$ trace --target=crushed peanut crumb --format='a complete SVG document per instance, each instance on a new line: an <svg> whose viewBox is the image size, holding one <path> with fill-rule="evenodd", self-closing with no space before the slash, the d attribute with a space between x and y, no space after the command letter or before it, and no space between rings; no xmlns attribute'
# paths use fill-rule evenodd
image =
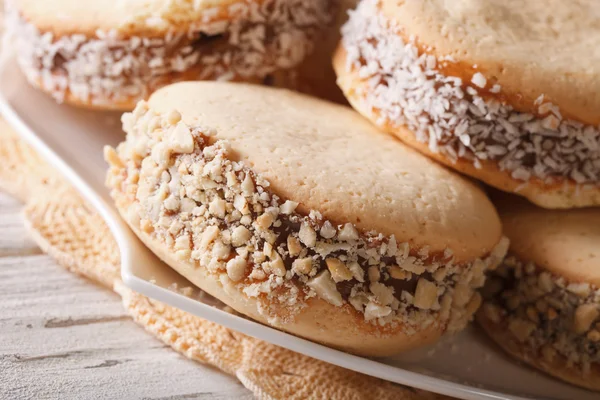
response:
<svg viewBox="0 0 600 400"><path fill-rule="evenodd" d="M573 367L583 373L589 369L591 364L600 364L600 332L596 329L600 324L600 288L585 282L567 282L565 278L553 275L532 263L523 263L513 255L509 255L496 271L491 272L483 291L485 301L481 311L486 318L499 325L507 326L517 341L534 352L538 351L544 359L551 360L558 354L570 361Z"/></svg>

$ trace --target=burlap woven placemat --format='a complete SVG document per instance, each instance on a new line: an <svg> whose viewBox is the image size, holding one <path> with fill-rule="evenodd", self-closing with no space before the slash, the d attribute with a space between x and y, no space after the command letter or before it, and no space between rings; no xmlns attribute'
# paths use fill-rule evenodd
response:
<svg viewBox="0 0 600 400"><path fill-rule="evenodd" d="M0 188L17 197L24 203L24 218L26 225L37 244L61 265L70 271L83 276L121 295L124 307L135 322L179 353L195 361L212 365L235 377L259 399L396 399L405 400L428 399L444 399L445 397L414 389L408 388L328 364L244 335L143 296L126 288L120 280L118 248L105 223L99 216L56 171L50 167L0 119Z"/></svg>

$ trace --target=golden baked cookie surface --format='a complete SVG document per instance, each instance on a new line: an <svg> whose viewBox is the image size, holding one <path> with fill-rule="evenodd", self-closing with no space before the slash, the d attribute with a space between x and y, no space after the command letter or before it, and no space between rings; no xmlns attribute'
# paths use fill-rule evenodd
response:
<svg viewBox="0 0 600 400"><path fill-rule="evenodd" d="M424 49L431 47L431 52L437 56L451 56L465 65L476 66L489 80L495 78L504 92L513 94L520 93L530 104L543 93L549 101L557 105L565 115L585 123L600 124L600 82L597 78L600 64L600 8L595 0L560 1L554 0L541 2L512 0L505 1L483 0L462 0L454 1L432 0L381 1L381 10L388 18L404 28L407 36L414 36Z"/></svg>
<svg viewBox="0 0 600 400"><path fill-rule="evenodd" d="M211 9L216 10L220 9L227 10L228 6L238 3L244 8L244 3L261 3L262 0L241 1L237 0L178 0L174 1L162 0L119 0L108 3L100 1L59 0L55 1L37 0L19 0L16 5L27 20L35 25L42 31L51 31L57 35L61 35L86 32L92 35L98 30L108 31L116 28L123 33L143 33L147 34L153 32L159 34L169 29L187 29L190 23L206 19L208 15L204 13Z"/></svg>
<svg viewBox="0 0 600 400"><path fill-rule="evenodd" d="M374 230L387 235L394 234L399 241L411 241L417 247L428 246L432 252L450 248L459 260L479 257L490 251L500 238L500 226L493 208L481 190L471 183L408 148L396 140L380 132L361 117L346 108L290 92L247 85L227 85L204 82L200 84L183 83L164 88L150 98L149 106L158 112L166 112L175 107L188 125L206 126L215 129L217 138L229 141L234 151L242 161L260 173L270 182L272 190L281 197L293 199L309 210L319 210L325 218L334 221L354 223L362 231ZM228 112L235 107L236 113Z"/></svg>
<svg viewBox="0 0 600 400"><path fill-rule="evenodd" d="M511 252L523 260L532 262L550 272L572 281L581 281L600 286L600 211L594 208L565 211L552 211L541 209L511 197L510 202L500 206L500 211L503 224L504 232L511 241Z"/></svg>

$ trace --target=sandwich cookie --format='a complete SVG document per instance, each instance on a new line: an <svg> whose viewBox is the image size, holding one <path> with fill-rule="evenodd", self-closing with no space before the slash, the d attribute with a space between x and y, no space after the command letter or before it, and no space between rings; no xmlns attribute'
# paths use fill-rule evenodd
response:
<svg viewBox="0 0 600 400"><path fill-rule="evenodd" d="M108 148L105 155L110 165L107 181L118 209L139 237L170 266L205 291L245 315L294 334L352 352L367 355L386 355L435 341L442 333L462 329L480 304L480 295L474 291L484 283L484 271L500 262L507 248L495 208L479 188L373 127L351 109L289 91L250 85L212 82L186 82L164 87L123 117L126 140L115 150Z"/></svg>
<svg viewBox="0 0 600 400"><path fill-rule="evenodd" d="M227 0L171 1L161 0L119 1L109 4L99 1L60 0L56 1L27 0L13 1L7 3L6 26L13 39L19 63L30 83L53 96L56 100L86 107L105 109L133 109L136 103L161 86L181 80L225 80L282 85L294 84L294 69L312 50L315 42L333 17L333 0Z"/></svg>
<svg viewBox="0 0 600 400"><path fill-rule="evenodd" d="M544 210L512 197L498 202L505 233L511 241L509 254L498 269L490 273L483 292L484 304L477 316L477 320L491 338L513 356L549 374L573 384L595 390L600 390L600 247L600 210L588 209L570 211Z"/></svg>
<svg viewBox="0 0 600 400"><path fill-rule="evenodd" d="M363 0L343 29L343 38L334 59L339 84L354 107L381 128L396 135L408 144L438 161L505 191L517 193L546 208L570 208L600 204L600 83L598 79L600 60L600 29L597 22L600 17L600 9L593 0L580 1L575 4L554 0L548 2L494 1L477 1Z"/></svg>

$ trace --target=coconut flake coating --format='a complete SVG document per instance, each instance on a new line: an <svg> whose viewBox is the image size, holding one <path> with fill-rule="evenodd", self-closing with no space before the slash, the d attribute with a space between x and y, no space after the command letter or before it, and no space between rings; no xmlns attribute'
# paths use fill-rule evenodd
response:
<svg viewBox="0 0 600 400"><path fill-rule="evenodd" d="M116 150L107 149L106 157L111 165L107 182L120 210L127 210L127 221L164 245L182 261L207 270L224 286L233 285L242 295L257 299L261 307L260 312L275 324L290 320L305 307L308 299L316 296L334 305L356 312L362 319L383 329L401 327L408 335L433 324L452 331L461 330L479 306L481 298L474 290L483 285L485 270L495 267L503 257L508 245L505 238L485 258L462 264L455 263L451 251L431 255L426 248L417 249L376 232L359 232L352 223L332 224L314 210L305 215L297 212L298 203L277 196L269 190L269 182L240 162L233 160L227 141L214 139L212 127L186 126L177 112L160 115L149 109L146 103L140 103L134 112L125 115L123 120L127 138Z"/></svg>
<svg viewBox="0 0 600 400"><path fill-rule="evenodd" d="M454 62L450 57L437 58L419 49L414 38L405 39L409 34L380 13L380 0L364 0L355 11L351 12L350 19L344 27L342 44L346 54L346 72L357 74L363 83L355 90L368 113L372 113L381 126L406 126L413 131L418 141L427 144L431 152L440 153L452 161L463 159L471 161L476 168L481 168L481 161L492 161L516 180L526 182L536 179L548 184L570 181L580 184L597 185L600 178L600 128L562 118L558 107L544 101L542 94L536 102L537 114L518 112L507 104L503 104L493 96L481 97L481 88L492 94L501 94L501 88L488 81L481 72L475 73L470 82L463 82L460 78L443 75L438 69Z"/></svg>
<svg viewBox="0 0 600 400"><path fill-rule="evenodd" d="M569 282L565 278L554 275L531 263L526 263L509 254L498 269L491 273L483 291L484 301L481 313L496 325L500 324L508 329L516 342L527 347L544 360L551 364L556 356L563 356L570 367L584 374L589 372L592 364L600 364L600 288L584 282Z"/></svg>
<svg viewBox="0 0 600 400"><path fill-rule="evenodd" d="M61 103L70 95L79 101L96 105L129 104L146 97L160 87L178 80L235 80L260 81L277 71L290 69L299 64L312 49L323 28L330 22L333 6L330 0L267 0L260 2L241 2L205 10L203 19L190 25L184 32L173 27L160 37L131 36L116 29L109 31L98 31L92 36L80 34L56 36L49 32L42 32L22 18L16 6L9 3L6 18L7 31L14 37L18 60L29 81L49 92Z"/></svg>

